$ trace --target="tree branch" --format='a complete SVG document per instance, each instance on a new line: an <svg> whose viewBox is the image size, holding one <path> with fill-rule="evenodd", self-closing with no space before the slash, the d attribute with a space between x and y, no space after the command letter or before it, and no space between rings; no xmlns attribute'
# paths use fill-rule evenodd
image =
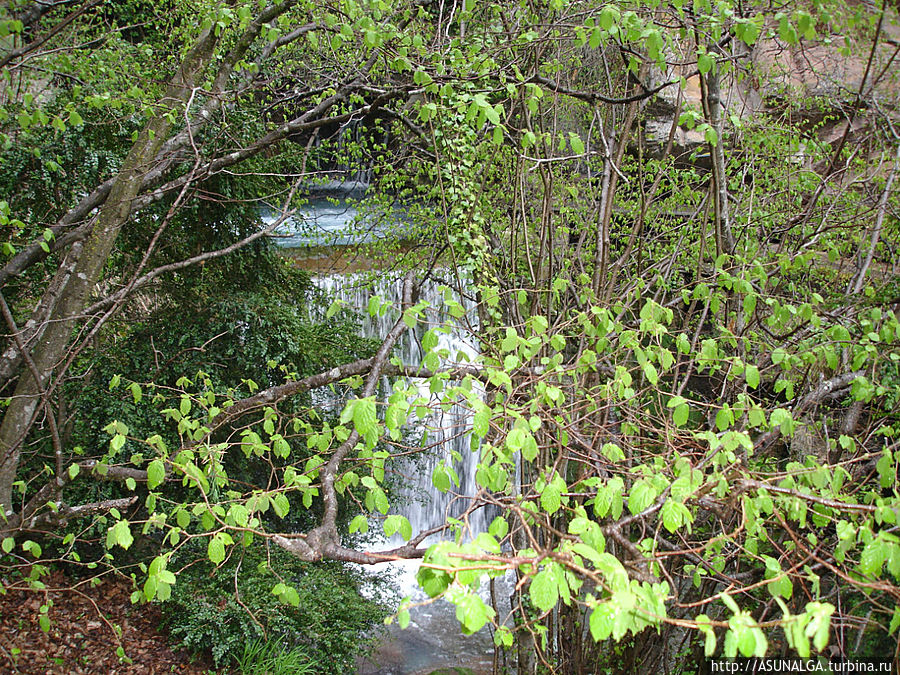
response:
<svg viewBox="0 0 900 675"><path fill-rule="evenodd" d="M847 386L854 380L862 375L863 371L852 371L824 381L798 404L792 414L796 418L811 406L817 404L833 392ZM754 443L754 452L758 453L766 451L782 434L780 426L759 436Z"/></svg>

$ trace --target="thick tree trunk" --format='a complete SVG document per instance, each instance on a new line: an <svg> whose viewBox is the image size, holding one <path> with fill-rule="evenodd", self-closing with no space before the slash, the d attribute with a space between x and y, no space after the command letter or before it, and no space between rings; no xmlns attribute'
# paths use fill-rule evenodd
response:
<svg viewBox="0 0 900 675"><path fill-rule="evenodd" d="M67 256L68 265L62 265L50 287L59 289L59 294L48 320L48 324L32 355L35 370L21 374L13 397L0 426L0 506L7 515L12 511L12 491L20 456L20 448L32 425L40 402L52 383L54 370L64 360L75 323L84 309L91 291L100 279L106 262L121 229L131 213L131 203L143 185L144 178L181 109L192 96L198 81L210 61L217 40L212 30L205 30L199 37L170 81L164 98L160 101L157 114L147 125L134 144L112 186L108 197L97 216L97 224L86 239L73 245Z"/></svg>

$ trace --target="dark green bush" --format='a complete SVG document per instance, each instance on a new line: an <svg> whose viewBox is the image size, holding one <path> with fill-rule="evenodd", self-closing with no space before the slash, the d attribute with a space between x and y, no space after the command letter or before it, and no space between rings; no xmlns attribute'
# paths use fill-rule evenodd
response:
<svg viewBox="0 0 900 675"><path fill-rule="evenodd" d="M335 562L305 563L277 548L257 542L250 547L236 550L229 560L216 568L204 559L191 564L179 575L170 600L161 605L167 625L173 637L192 650L210 652L218 666L239 661L247 645L263 639L306 654L318 673L352 673L355 657L371 646L373 629L382 623L387 613L385 606L362 595L360 589L373 580L361 573ZM279 582L292 584L298 592L300 602L296 607L283 603L270 591ZM180 553L181 563L185 562L185 553Z"/></svg>

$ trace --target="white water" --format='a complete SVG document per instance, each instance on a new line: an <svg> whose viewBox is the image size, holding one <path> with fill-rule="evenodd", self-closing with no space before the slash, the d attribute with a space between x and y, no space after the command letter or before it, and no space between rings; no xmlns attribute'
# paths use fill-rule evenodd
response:
<svg viewBox="0 0 900 675"><path fill-rule="evenodd" d="M410 224L402 208L390 205L377 205L364 200L369 184L355 175L344 180L338 180L307 186L310 195L305 204L290 218L277 228L273 235L281 247L299 249L307 247L346 247L379 240L402 238L410 233ZM275 209L264 209L261 215L264 223L269 224L277 217Z"/></svg>
<svg viewBox="0 0 900 675"><path fill-rule="evenodd" d="M429 399L430 414L420 421L411 420L415 432L412 440L420 443L428 451L416 453L415 459L395 462L393 467L399 484L399 499L408 505L403 514L410 520L414 532L425 531L444 523L448 517L459 518L470 504L468 498L476 493L475 471L478 461L478 451L472 449L469 431L471 427L471 413L464 405L455 404L445 411L438 406L438 397L430 395L427 381L413 378L412 383L423 398ZM374 278L370 275L349 274L318 277L316 284L324 290L331 301L339 300L349 307L360 309L365 317L362 332L365 337L381 339L398 320L402 291L402 280L383 275ZM421 287L419 299L431 305L425 312L425 320L403 334L394 351L404 365L418 367L424 354L421 344L422 335L432 327L442 325L450 327L450 332L439 332L437 350L445 349L450 357L441 361L444 367L470 362L477 354L477 347L463 327L445 311L440 283L429 281ZM459 478L459 486L443 494L433 488L431 476L440 462L454 468ZM472 535L485 531L489 522L487 512L483 508L470 516L468 522ZM390 306L385 313L370 317L366 309L374 295ZM390 395L390 384L386 379L381 394ZM469 309L467 302L454 293L454 297Z"/></svg>
<svg viewBox="0 0 900 675"><path fill-rule="evenodd" d="M412 383L422 397L431 398L431 413L413 426L410 444L428 448L413 459L399 458L388 467L393 471L396 507L391 509L410 519L414 534L429 530L463 514L477 490L475 476L479 452L471 447L471 414L464 405L455 404L442 412L435 397L430 397L427 381L413 379ZM381 675L401 675L428 673L437 668L459 666L482 672L490 672L492 649L491 637L486 629L471 637L462 636L453 605L440 600L411 609L411 625L404 631L393 625L373 660L360 665L360 673L377 673ZM387 333L397 320L403 281L387 276L349 274L318 277L316 282L331 302L338 299L364 316L363 335L379 339ZM430 281L421 288L420 298L431 305L416 329L406 331L394 351L406 366L419 366L424 354L421 344L422 335L430 328L439 325L451 326L450 332L439 333L437 349L446 349L450 356L442 362L444 366L470 361L477 353L475 342L460 323L449 316L445 309L440 284ZM398 561L368 571L377 574L388 570L395 575L397 595L411 598L414 604L428 601L415 582L418 561ZM432 484L432 472L440 462L453 467L459 477L459 486L441 494ZM472 537L485 530L494 514L482 509L467 516L467 536ZM392 308L370 317L367 309L372 296L378 296ZM376 536L370 546L372 550L400 546L401 540L395 536L391 541ZM453 537L451 532L429 537L428 542ZM371 528L380 531L380 521L372 516ZM467 309L472 309L465 300L454 293L454 297ZM390 384L386 380L381 394L390 395ZM397 448L397 452L407 452L411 449Z"/></svg>
<svg viewBox="0 0 900 675"><path fill-rule="evenodd" d="M430 396L427 381L414 379L410 383L429 403L430 413L421 420L410 419L411 433L402 440L411 447L394 447L391 453L416 455L416 459L400 456L385 467L395 495L390 513L400 513L409 519L414 535L434 528L464 513L477 491L475 476L479 452L471 448L471 413L458 403L442 410L436 398ZM439 668L464 667L480 675L491 671L492 641L487 628L474 636L463 637L452 605L442 600L431 602L415 582L419 561L405 560L365 569L368 573L393 575L397 597L409 597L415 605L410 611L411 621L406 631L392 623L374 656L359 664L359 675L423 675ZM369 177L358 171L346 170L344 179L309 188L310 198L307 205L277 231L276 242L284 248L325 247L346 247L380 238L402 238L410 233L404 210L389 206L374 210L365 200ZM358 311L363 319L362 334L380 341L399 318L402 281L385 273L367 274L322 275L314 281L330 302L337 300ZM475 311L459 291L451 294L468 312L462 320L452 319L446 310L440 283L430 280L422 286L419 297L430 305L416 329L406 331L392 353L406 365L418 367L424 355L420 340L429 327L449 325L450 331L438 333L438 349L446 349L450 356L441 362L445 366L467 362L477 354L477 343L472 339ZM443 494L432 485L433 470L441 462L454 468L460 483ZM466 539L486 530L494 514L482 509L466 517ZM399 535L389 539L373 535L369 550L381 550L401 545ZM337 411L344 401L322 391L316 403ZM371 296L380 296L387 310L370 317L368 309ZM382 532L381 516L377 513L370 517L370 532ZM430 537L422 546L454 535L448 531ZM380 394L386 399L392 384L385 378ZM448 279L445 283L458 291L459 287Z"/></svg>

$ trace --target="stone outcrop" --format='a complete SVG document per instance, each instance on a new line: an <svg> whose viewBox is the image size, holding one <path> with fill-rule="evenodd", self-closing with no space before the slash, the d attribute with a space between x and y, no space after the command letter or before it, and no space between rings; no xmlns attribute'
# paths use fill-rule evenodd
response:
<svg viewBox="0 0 900 675"><path fill-rule="evenodd" d="M871 46L859 41L848 54L844 38L840 36L825 36L815 40L802 40L792 47L778 37L763 38L756 44L739 70L722 78L723 104L730 114L743 118L764 114L790 113L794 120L805 125L819 125L818 134L821 140L832 142L843 136L848 122L852 125L849 139L861 138L870 132L871 122L868 115L849 112L859 103L858 110L876 109L895 116L900 110L900 22L896 11L888 9L869 65ZM662 90L645 105L645 140L652 155L661 156L674 126L679 92L674 86ZM673 155L687 161L696 150L701 153L706 142L703 133L679 125L673 137ZM699 77L695 72L681 92L681 110L703 110ZM654 72L650 84L656 86L681 74L673 69L666 73Z"/></svg>

